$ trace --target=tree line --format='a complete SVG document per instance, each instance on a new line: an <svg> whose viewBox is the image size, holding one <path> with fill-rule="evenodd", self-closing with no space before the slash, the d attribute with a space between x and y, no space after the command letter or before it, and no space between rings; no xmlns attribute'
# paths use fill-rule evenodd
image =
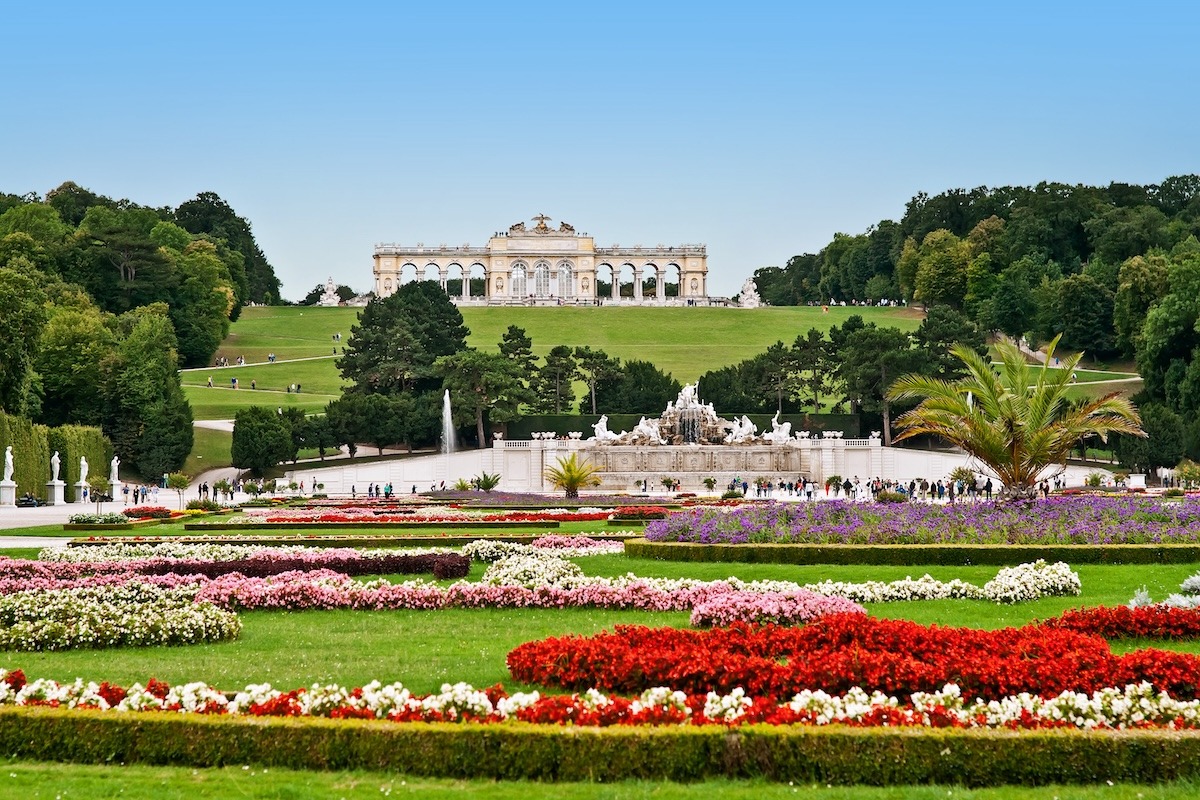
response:
<svg viewBox="0 0 1200 800"><path fill-rule="evenodd" d="M277 302L279 281L255 242L248 223L215 194L205 192L175 208L152 208L99 195L68 181L43 197L0 193L0 410L49 426L80 425L101 427L124 462L148 479L180 469L192 445L192 413L180 386L179 367L208 363L246 302Z"/></svg>

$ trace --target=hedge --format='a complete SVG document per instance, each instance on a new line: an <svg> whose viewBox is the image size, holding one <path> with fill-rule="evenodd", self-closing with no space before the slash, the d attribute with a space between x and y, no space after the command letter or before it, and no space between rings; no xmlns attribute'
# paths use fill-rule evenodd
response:
<svg viewBox="0 0 1200 800"><path fill-rule="evenodd" d="M642 538L627 540L625 551L627 556L669 561L860 565L1013 565L1041 559L1048 561L1065 561L1072 564L1140 564L1200 562L1200 544L1038 545L1017 544L1001 545L902 544L898 545L822 544L704 544L677 542L652 542Z"/></svg>
<svg viewBox="0 0 1200 800"><path fill-rule="evenodd" d="M185 716L160 712L128 713L9 707L0 710L0 751L13 758L92 763L133 763L203 767L252 764L299 769L394 771L417 776L478 779L606 782L635 779L701 780L713 778L763 778L775 781L834 784L908 785L932 783L973 786L1024 784L1119 782L1151 783L1200 777L1200 731L967 731L944 729L859 729L842 726L815 728L753 726L737 729L679 726L592 729L507 723L501 725L407 723L349 720Z"/></svg>
<svg viewBox="0 0 1200 800"><path fill-rule="evenodd" d="M53 451L58 449L60 457L60 479L67 483L65 501L74 501L74 483L78 481L79 457L86 455L93 475L106 476L112 451L111 443L98 427L68 425L52 428L34 423L27 419L0 411L0 456L8 446L12 446L14 457L14 480L17 484L17 496L28 493L40 498L46 498L46 484L51 478L50 458Z"/></svg>

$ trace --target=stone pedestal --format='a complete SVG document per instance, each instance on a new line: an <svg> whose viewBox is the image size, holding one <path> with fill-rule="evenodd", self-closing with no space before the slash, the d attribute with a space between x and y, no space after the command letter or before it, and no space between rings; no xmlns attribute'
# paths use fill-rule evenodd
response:
<svg viewBox="0 0 1200 800"><path fill-rule="evenodd" d="M123 497L122 492L123 486L123 482L119 481L112 482L108 492L113 499L113 502L118 503L122 502Z"/></svg>
<svg viewBox="0 0 1200 800"><path fill-rule="evenodd" d="M0 481L0 507L15 507L16 501L16 490L17 484L13 481L10 480L6 481Z"/></svg>
<svg viewBox="0 0 1200 800"><path fill-rule="evenodd" d="M46 492L47 504L53 506L65 504L65 482L60 480L52 480L46 484L47 494Z"/></svg>
<svg viewBox="0 0 1200 800"><path fill-rule="evenodd" d="M82 504L86 502L85 497L85 490L89 490L89 485L85 482L81 481L74 484L75 492L75 504ZM90 497L86 499L90 500Z"/></svg>

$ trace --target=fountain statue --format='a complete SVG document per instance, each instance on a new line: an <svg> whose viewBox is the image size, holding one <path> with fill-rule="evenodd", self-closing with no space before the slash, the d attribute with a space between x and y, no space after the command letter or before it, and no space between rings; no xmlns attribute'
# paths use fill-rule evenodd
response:
<svg viewBox="0 0 1200 800"><path fill-rule="evenodd" d="M779 417L780 413L778 410L771 421L772 427L772 431L768 433L764 433L762 437L765 441L775 444L784 444L792 439L791 431L792 425L790 422L779 423Z"/></svg>

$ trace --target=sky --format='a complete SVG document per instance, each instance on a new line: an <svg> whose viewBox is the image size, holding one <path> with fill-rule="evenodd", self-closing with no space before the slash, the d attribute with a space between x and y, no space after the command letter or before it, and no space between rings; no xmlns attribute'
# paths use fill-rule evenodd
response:
<svg viewBox="0 0 1200 800"><path fill-rule="evenodd" d="M1200 4L1184 2L884 2L598 3L338 2L80 3L70 1L9 6L0 20L0 48L7 66L0 93L0 192L43 194L68 180L107 196L153 206L176 206L204 191L216 192L248 221L291 300L331 277L362 292L371 287L372 250L377 243L483 245L493 233L541 213L595 236L597 246L707 243L710 293L733 296L753 271L823 247L838 232L860 234L882 219L899 219L914 194L988 185L1150 183L1200 170L1200 61L1194 57Z"/></svg>

